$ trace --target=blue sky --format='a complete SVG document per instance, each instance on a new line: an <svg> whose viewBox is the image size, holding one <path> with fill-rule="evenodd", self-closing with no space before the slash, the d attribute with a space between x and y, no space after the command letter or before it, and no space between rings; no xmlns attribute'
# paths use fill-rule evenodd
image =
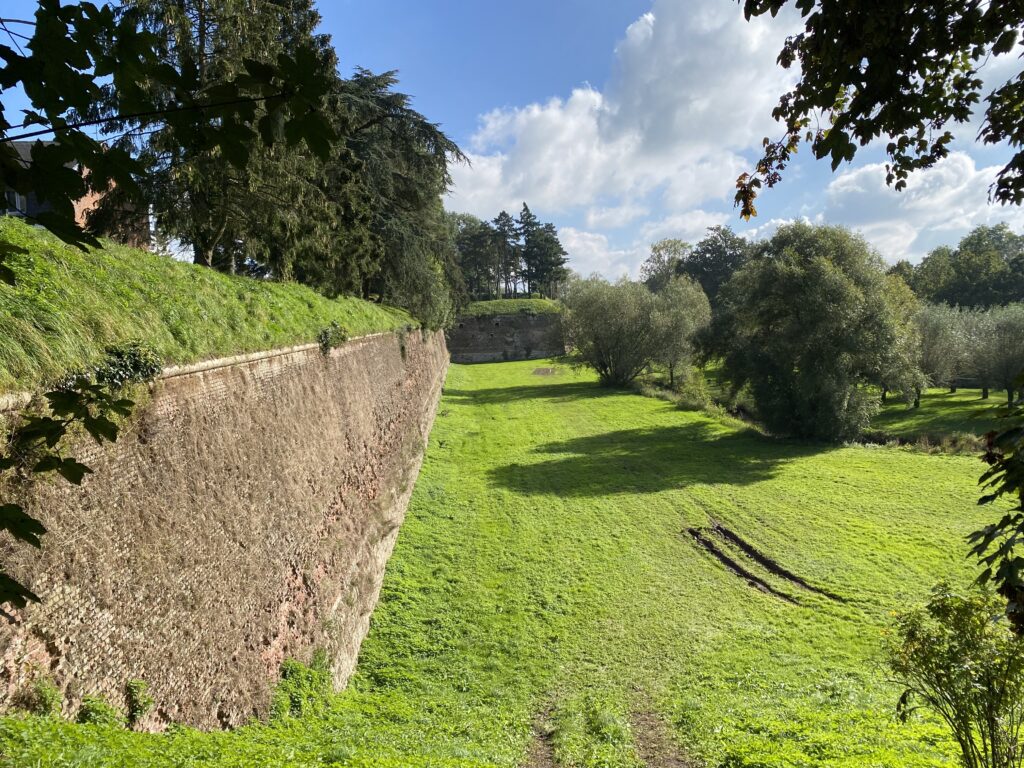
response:
<svg viewBox="0 0 1024 768"><path fill-rule="evenodd" d="M470 155L473 165L454 169L456 185L445 204L490 219L502 208L516 211L525 199L542 219L555 222L579 272L635 273L653 241L667 236L698 240L707 226L724 223L755 238L769 235L780 222L803 219L848 225L858 230L889 260L918 260L935 245L955 242L973 226L1006 220L1018 231L1024 229L1022 210L988 205L987 192L996 168L1010 156L1005 148L982 148L965 139L939 167L916 176L904 194L885 188L882 152L871 146L837 173L805 156L791 166L782 185L761 195L758 218L748 224L739 220L731 204L735 175L751 167L763 137L779 135L769 113L793 76L774 64L782 40L796 28L794 15L745 22L736 0L525 0L513 6L470 0L337 0L319 5L346 72L357 65L377 71L398 69L401 90L414 96L416 108L441 125ZM988 65L985 78L994 85L1019 72L1020 60L1005 56ZM4 15L29 16L36 4L25 0L4 0ZM977 132L976 124L962 131L967 138Z"/></svg>

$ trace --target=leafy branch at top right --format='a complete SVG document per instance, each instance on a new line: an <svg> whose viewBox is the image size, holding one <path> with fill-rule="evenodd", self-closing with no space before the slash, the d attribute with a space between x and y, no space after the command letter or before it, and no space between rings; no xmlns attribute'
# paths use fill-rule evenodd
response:
<svg viewBox="0 0 1024 768"><path fill-rule="evenodd" d="M978 140L986 144L1006 144L1013 153L990 186L991 200L1015 205L1024 202L1024 71L997 85L986 84L981 71L995 57L1004 56L1022 46L1020 31L1024 24L1024 3L1008 0L794 0L803 18L804 30L787 38L777 60L784 69L799 65L801 76L794 88L782 96L772 115L785 126L782 139L763 141L763 155L752 172L742 174L736 181L735 203L745 220L757 215L755 201L761 188L775 186L801 144L808 143L816 159L830 158L833 170L853 159L858 150L879 139L887 139L887 183L902 191L911 172L932 166L947 155L954 140L953 126L967 126L989 86ZM778 14L791 0L744 0L745 18Z"/></svg>

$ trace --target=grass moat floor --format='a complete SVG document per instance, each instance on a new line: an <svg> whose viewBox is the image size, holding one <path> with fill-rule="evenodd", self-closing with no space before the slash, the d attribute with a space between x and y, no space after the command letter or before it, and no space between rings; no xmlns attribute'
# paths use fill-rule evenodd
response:
<svg viewBox="0 0 1024 768"><path fill-rule="evenodd" d="M41 718L10 717L0 722L0 766L686 766L930 766L956 764L954 746L936 722L918 718L902 726L893 715L898 691L887 682L878 649L892 613L918 601L943 577L965 585L975 573L965 557L964 536L982 521L975 484L982 465L974 458L883 447L834 447L770 440L736 423L678 409L664 401L598 387L593 378L547 361L452 367L424 464L350 688L304 715L212 735L184 729L157 736ZM723 565L722 558L744 569L743 577Z"/></svg>

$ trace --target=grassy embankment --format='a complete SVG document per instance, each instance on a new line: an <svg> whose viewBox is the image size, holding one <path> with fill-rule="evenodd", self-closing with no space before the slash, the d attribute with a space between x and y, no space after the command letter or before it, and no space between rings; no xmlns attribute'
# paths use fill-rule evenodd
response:
<svg viewBox="0 0 1024 768"><path fill-rule="evenodd" d="M523 298L519 299L502 299L472 302L461 312L462 316L479 317L513 314L556 314L562 312L562 305L557 301L541 298Z"/></svg>
<svg viewBox="0 0 1024 768"><path fill-rule="evenodd" d="M967 584L974 572L964 557L964 537L989 513L976 507L977 460L879 447L835 448L769 440L733 422L677 409L667 402L599 388L591 377L560 368L553 377L533 374L551 363L532 362L452 367L427 455L354 679L347 691L327 701L322 711L227 733L202 734L185 729L162 737L36 718L7 718L0 726L0 766L519 766L639 766L675 750L730 768L954 766L954 747L936 723L917 718L901 726L892 715L897 693L880 667L879 640L894 611L919 601L939 578ZM709 528L722 525L829 597L767 571ZM702 548L687 529L694 529L778 594L755 589Z"/></svg>
<svg viewBox="0 0 1024 768"><path fill-rule="evenodd" d="M30 251L27 255L11 255L4 263L15 271L17 286L0 283L0 392L31 389L101 361L106 346L137 340L151 345L168 363L182 363L315 341L318 332L335 320L354 336L398 328L411 321L404 312L352 298L331 300L303 286L230 276L142 251L112 244L103 249L85 253L65 245L48 234L12 218L0 217L0 236Z"/></svg>

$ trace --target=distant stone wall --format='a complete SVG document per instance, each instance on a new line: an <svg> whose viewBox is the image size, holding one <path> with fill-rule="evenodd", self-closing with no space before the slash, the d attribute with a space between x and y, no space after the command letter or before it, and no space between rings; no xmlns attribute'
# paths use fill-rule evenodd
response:
<svg viewBox="0 0 1024 768"><path fill-rule="evenodd" d="M42 603L0 618L0 706L6 706L39 674L50 675L65 693L69 714L85 694L98 694L122 704L127 680L146 680L158 705L147 726L155 729L173 720L203 727L238 725L266 711L282 660L291 656L307 662L317 647L329 652L337 685L343 685L353 669L418 470L449 360L442 334L415 333L361 338L323 355L314 347L200 366L157 380L149 401L114 446L83 444L76 454L95 470L80 488L49 481L36 484L24 500L48 528L41 553L26 546L0 548L3 565L42 597Z"/></svg>
<svg viewBox="0 0 1024 768"><path fill-rule="evenodd" d="M565 351L561 325L561 315L556 313L538 314L517 313L517 314L459 317L455 324L448 332L448 346L453 363L468 363L536 359L563 355Z"/></svg>

